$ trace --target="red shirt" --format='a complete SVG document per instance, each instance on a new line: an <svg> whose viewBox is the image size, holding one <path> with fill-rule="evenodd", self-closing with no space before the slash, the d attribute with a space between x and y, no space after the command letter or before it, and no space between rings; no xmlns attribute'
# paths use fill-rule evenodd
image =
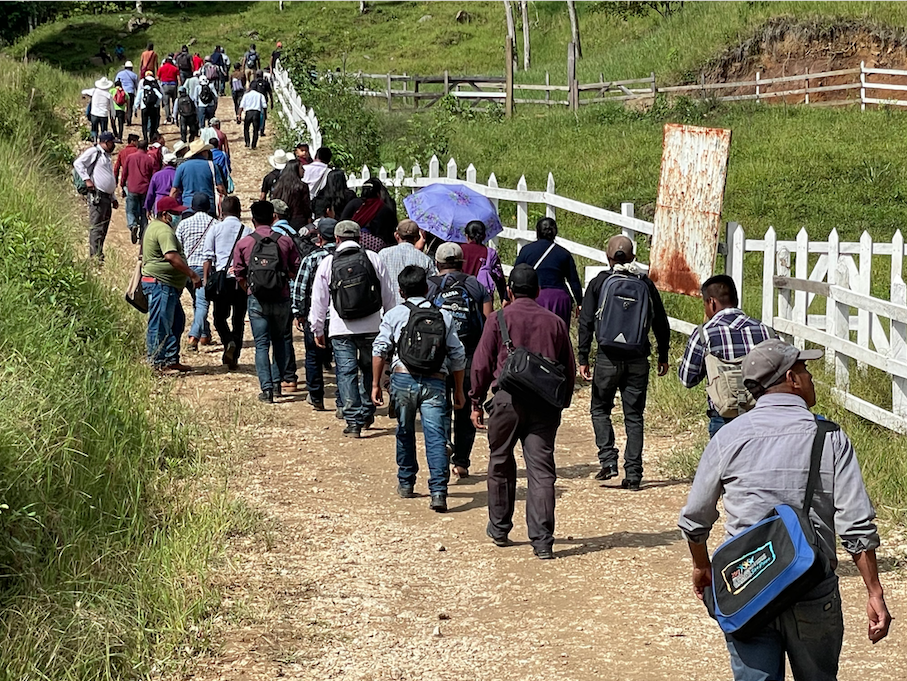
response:
<svg viewBox="0 0 907 681"><path fill-rule="evenodd" d="M122 148L122 150L118 153L116 161L114 165L114 174L116 179L118 180L120 176L120 172L123 165L130 155L139 150L137 148L133 143Z"/></svg>
<svg viewBox="0 0 907 681"><path fill-rule="evenodd" d="M192 58L193 71L200 69L204 62L202 58L198 54L194 54Z"/></svg>
<svg viewBox="0 0 907 681"><path fill-rule="evenodd" d="M121 186L125 186L129 193L143 195L147 193L151 178L155 171L153 160L148 153L141 153L137 148L135 153L130 155L124 164L123 169L123 177Z"/></svg>
<svg viewBox="0 0 907 681"><path fill-rule="evenodd" d="M161 83L174 83L178 82L179 70L177 66L171 62L166 62L157 70L157 77Z"/></svg>
<svg viewBox="0 0 907 681"><path fill-rule="evenodd" d="M477 276L483 261L487 258L488 248L481 244L467 242L460 245L464 256L464 262L462 270L465 273L473 276Z"/></svg>

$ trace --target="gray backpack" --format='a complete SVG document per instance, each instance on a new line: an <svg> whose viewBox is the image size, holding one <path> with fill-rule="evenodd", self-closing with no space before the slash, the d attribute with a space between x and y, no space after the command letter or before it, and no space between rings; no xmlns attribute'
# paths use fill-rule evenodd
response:
<svg viewBox="0 0 907 681"><path fill-rule="evenodd" d="M715 410L724 418L733 418L755 407L755 400L750 392L743 384L742 363L745 356L731 360L722 359L709 351L709 339L701 324L697 329L704 348L707 377L706 392Z"/></svg>

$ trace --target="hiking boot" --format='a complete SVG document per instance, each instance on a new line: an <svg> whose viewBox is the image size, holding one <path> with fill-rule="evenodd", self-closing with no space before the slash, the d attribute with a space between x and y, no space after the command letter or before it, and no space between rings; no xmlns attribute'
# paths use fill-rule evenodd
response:
<svg viewBox="0 0 907 681"><path fill-rule="evenodd" d="M165 371L174 370L183 373L189 372L193 370L192 367L178 362L177 362L164 366L162 370Z"/></svg>
<svg viewBox="0 0 907 681"><path fill-rule="evenodd" d="M273 391L266 390L261 392L258 396L258 400L262 402L269 403L273 403Z"/></svg>
<svg viewBox="0 0 907 681"><path fill-rule="evenodd" d="M326 411L324 401L320 399L313 398L311 394L309 394L306 399L307 403L312 406L315 411Z"/></svg>
<svg viewBox="0 0 907 681"><path fill-rule="evenodd" d="M555 558L555 556L552 547L546 547L544 548L534 548L533 551L535 556L542 560L551 560Z"/></svg>
<svg viewBox="0 0 907 681"><path fill-rule="evenodd" d="M603 481L608 480L617 476L618 474L618 468L616 464L611 465L603 466L593 479Z"/></svg>
<svg viewBox="0 0 907 681"><path fill-rule="evenodd" d="M192 351L198 351L199 339L195 337L189 336L188 341L187 348Z"/></svg>
<svg viewBox="0 0 907 681"><path fill-rule="evenodd" d="M414 487L401 484L399 483L396 491L398 496L405 499L414 498L418 496L414 491Z"/></svg>
<svg viewBox="0 0 907 681"><path fill-rule="evenodd" d="M344 420L343 412L342 407L337 407L335 411L335 418L339 420Z"/></svg>
<svg viewBox="0 0 907 681"><path fill-rule="evenodd" d="M289 394L298 392L298 381L285 381L281 383L282 392Z"/></svg>
<svg viewBox="0 0 907 681"><path fill-rule="evenodd" d="M495 546L503 548L504 547L513 546L513 541L509 539L508 535L506 535L502 538L498 538L493 535L492 531L492 527L490 523L486 526L486 535L491 539Z"/></svg>
<svg viewBox="0 0 907 681"><path fill-rule="evenodd" d="M432 510L438 513L443 513L448 510L446 494L438 492L434 493L431 493L431 497L429 507Z"/></svg>
<svg viewBox="0 0 907 681"><path fill-rule="evenodd" d="M361 427L356 424L349 424L343 431L343 436L351 438L357 438L357 439L361 437Z"/></svg>
<svg viewBox="0 0 907 681"><path fill-rule="evenodd" d="M621 488L633 491L640 491L641 480L635 479L630 479L626 478L621 481Z"/></svg>
<svg viewBox="0 0 907 681"><path fill-rule="evenodd" d="M139 226L131 226L130 229L130 238L132 244L137 244L139 237Z"/></svg>
<svg viewBox="0 0 907 681"><path fill-rule="evenodd" d="M222 364L226 365L229 367L235 366L235 361L236 345L234 341L230 341L226 346L222 356Z"/></svg>

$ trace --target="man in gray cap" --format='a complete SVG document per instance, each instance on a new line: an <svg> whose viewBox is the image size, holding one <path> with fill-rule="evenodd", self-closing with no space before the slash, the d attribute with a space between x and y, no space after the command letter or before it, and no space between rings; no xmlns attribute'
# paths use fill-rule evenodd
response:
<svg viewBox="0 0 907 681"><path fill-rule="evenodd" d="M387 275L387 270L377 253L362 248L359 243L361 231L358 222L344 220L336 224L334 231L337 246L334 253L324 258L316 271L308 320L318 348L326 348L329 336L336 364L338 388L342 402L342 413L347 425L343 432L345 437L359 438L362 430L368 429L375 420L375 405L367 388L372 385L372 346L380 326L382 309L385 313L395 306L393 283Z"/></svg>
<svg viewBox="0 0 907 681"><path fill-rule="evenodd" d="M437 270L433 259L415 247L420 238L420 230L418 226L413 220L405 219L398 224L394 235L397 242L396 246L382 249L379 254L387 269L390 278L395 281L404 268L410 265L416 265L425 270L428 276L434 275ZM398 288L395 292L395 297L398 305L404 302Z"/></svg>
<svg viewBox="0 0 907 681"><path fill-rule="evenodd" d="M719 515L716 506L719 498L724 498L726 540L765 518L776 504L802 507L809 471L812 442L817 430L816 419L809 409L816 404L815 387L805 361L821 358L822 350L800 350L778 339L768 339L757 345L743 360L743 379L756 400L755 407L724 426L707 445L678 524L687 539L693 559L693 591L699 599L712 583L712 571L706 541ZM784 678L785 652L796 681L823 681L836 679L843 638L843 620L836 568L835 533L853 559L867 589L868 637L875 644L887 635L891 619L879 579L875 551L880 542L874 521L875 511L866 492L853 446L841 429L826 434L817 487L809 513L830 566L827 577L757 635L744 641L727 634L726 638L735 680Z"/></svg>

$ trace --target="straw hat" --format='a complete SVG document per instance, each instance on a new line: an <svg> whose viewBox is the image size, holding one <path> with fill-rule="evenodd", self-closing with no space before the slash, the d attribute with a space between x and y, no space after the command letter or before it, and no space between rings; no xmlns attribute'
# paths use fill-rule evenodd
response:
<svg viewBox="0 0 907 681"><path fill-rule="evenodd" d="M179 140L174 144L172 152L176 157L180 157L180 153L184 150L188 149L189 145L181 140Z"/></svg>
<svg viewBox="0 0 907 681"><path fill-rule="evenodd" d="M95 87L99 89L106 90L110 89L114 85L106 76L102 76L100 79L95 82Z"/></svg>
<svg viewBox="0 0 907 681"><path fill-rule="evenodd" d="M189 150L184 156L185 160L191 158L202 152L211 150L212 149L211 145L207 144L203 140L199 138L189 144Z"/></svg>
<svg viewBox="0 0 907 681"><path fill-rule="evenodd" d="M272 167L278 170L283 170L287 163L295 157L281 149L275 151L274 155L267 158Z"/></svg>

